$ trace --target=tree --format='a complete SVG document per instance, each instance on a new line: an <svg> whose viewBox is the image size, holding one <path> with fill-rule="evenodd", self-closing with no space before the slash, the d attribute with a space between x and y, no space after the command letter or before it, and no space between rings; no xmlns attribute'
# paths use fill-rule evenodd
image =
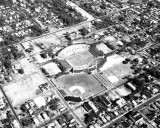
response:
<svg viewBox="0 0 160 128"><path fill-rule="evenodd" d="M84 114L84 120L85 124L88 124L92 122L93 121L89 114Z"/></svg>
<svg viewBox="0 0 160 128"><path fill-rule="evenodd" d="M19 16L20 21L22 21L26 19L27 18L24 13L20 13Z"/></svg>
<svg viewBox="0 0 160 128"><path fill-rule="evenodd" d="M3 63L6 69L10 69L12 67L11 62L11 61L12 60L8 59L3 62Z"/></svg>
<svg viewBox="0 0 160 128"><path fill-rule="evenodd" d="M71 41L70 34L71 33L67 32L65 34L64 32L64 37L69 41Z"/></svg>
<svg viewBox="0 0 160 128"><path fill-rule="evenodd" d="M0 5L7 6L13 5L13 4L12 0L0 0Z"/></svg>
<svg viewBox="0 0 160 128"><path fill-rule="evenodd" d="M33 122L31 118L32 117L29 117L21 119L20 120L23 126L30 126Z"/></svg>
<svg viewBox="0 0 160 128"><path fill-rule="evenodd" d="M156 78L160 78L160 70L159 72L158 68L154 67L152 67L148 69L144 69L146 70L148 74L155 76Z"/></svg>
<svg viewBox="0 0 160 128"><path fill-rule="evenodd" d="M40 56L45 59L46 57L47 59L47 54L45 53L41 53Z"/></svg>
<svg viewBox="0 0 160 128"><path fill-rule="evenodd" d="M9 55L7 56L11 56L12 54L13 58L13 59L17 60L23 56L24 55L23 52L18 50L16 46L12 45L8 47L7 46L5 53ZM8 50L9 49L11 50Z"/></svg>
<svg viewBox="0 0 160 128"><path fill-rule="evenodd" d="M72 118L73 120L73 116L72 115L68 113L64 113L63 116L66 120L68 123Z"/></svg>
<svg viewBox="0 0 160 128"><path fill-rule="evenodd" d="M0 27L4 26L5 24L5 20L2 16L0 19Z"/></svg>
<svg viewBox="0 0 160 128"><path fill-rule="evenodd" d="M81 30L80 28L79 30L82 36L86 36L89 32L84 26Z"/></svg>
<svg viewBox="0 0 160 128"><path fill-rule="evenodd" d="M27 107L26 109L25 104L23 104L20 106L20 110L24 112L28 111L27 110Z"/></svg>
<svg viewBox="0 0 160 128"><path fill-rule="evenodd" d="M119 15L118 20L122 22L123 21L126 19L122 16L120 16Z"/></svg>
<svg viewBox="0 0 160 128"><path fill-rule="evenodd" d="M146 114L147 118L150 120L154 119L155 113L156 112L151 111L150 112Z"/></svg>
<svg viewBox="0 0 160 128"><path fill-rule="evenodd" d="M159 126L160 126L160 115L159 115L155 118L154 122Z"/></svg>
<svg viewBox="0 0 160 128"><path fill-rule="evenodd" d="M106 5L104 1L103 1L101 5L100 4L100 8L104 10L104 8L105 10L107 6Z"/></svg>
<svg viewBox="0 0 160 128"><path fill-rule="evenodd" d="M56 99L51 99L49 103L48 101L49 108L52 110L57 110L58 104L58 100Z"/></svg>
<svg viewBox="0 0 160 128"><path fill-rule="evenodd" d="M51 1L47 1L43 2L44 5L51 10L54 14L58 16L59 19L63 22L64 26L68 26L81 22L79 21L83 21L83 19L82 15L73 8L66 5L66 2L63 0L49 0ZM49 5L51 6L48 6Z"/></svg>
<svg viewBox="0 0 160 128"><path fill-rule="evenodd" d="M39 26L38 25L34 25L29 27L32 31L33 32L33 36L39 36L43 34L43 32Z"/></svg>
<svg viewBox="0 0 160 128"><path fill-rule="evenodd" d="M24 72L25 71L21 68L22 69L18 69L18 73L23 74Z"/></svg>
<svg viewBox="0 0 160 128"><path fill-rule="evenodd" d="M49 106L50 109L54 111L55 110L57 110L58 105L57 104L53 104Z"/></svg>
<svg viewBox="0 0 160 128"><path fill-rule="evenodd" d="M47 53L49 57L54 58L54 55L53 50L54 49L51 48L47 49Z"/></svg>
<svg viewBox="0 0 160 128"><path fill-rule="evenodd" d="M49 74L46 70L45 68L41 68L42 72L46 75L50 75Z"/></svg>
<svg viewBox="0 0 160 128"><path fill-rule="evenodd" d="M13 120L14 118L14 117L11 111L7 111L6 115L8 119Z"/></svg>

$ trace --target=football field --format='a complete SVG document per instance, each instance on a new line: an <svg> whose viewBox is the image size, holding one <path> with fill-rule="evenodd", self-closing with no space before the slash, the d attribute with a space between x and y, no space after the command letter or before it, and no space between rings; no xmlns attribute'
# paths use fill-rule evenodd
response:
<svg viewBox="0 0 160 128"><path fill-rule="evenodd" d="M94 56L88 51L83 51L85 52L76 53L73 55L66 58L66 60L72 67L77 66L82 66L87 64L93 61L94 60Z"/></svg>

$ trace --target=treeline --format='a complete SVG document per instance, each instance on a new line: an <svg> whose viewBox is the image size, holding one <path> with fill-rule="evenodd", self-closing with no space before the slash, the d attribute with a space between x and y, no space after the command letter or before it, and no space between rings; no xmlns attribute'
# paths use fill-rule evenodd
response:
<svg viewBox="0 0 160 128"><path fill-rule="evenodd" d="M12 0L0 0L0 5L5 6L9 6L13 5L13 4Z"/></svg>
<svg viewBox="0 0 160 128"><path fill-rule="evenodd" d="M98 10L93 10L91 4L89 3L85 3L81 5L81 9L82 8L86 11L90 13L95 15L96 16L101 16L106 14L102 12L100 12L96 11ZM103 7L102 6L102 8L103 8Z"/></svg>
<svg viewBox="0 0 160 128"><path fill-rule="evenodd" d="M73 8L66 5L66 1L64 0L65 1L59 0L45 0L47 1L43 1L43 4L51 11L58 16L59 19L63 22L64 26L70 26L74 24L78 23L84 20L84 19L81 15L80 13L79 13L74 9Z"/></svg>
<svg viewBox="0 0 160 128"><path fill-rule="evenodd" d="M17 60L23 56L24 55L21 50L20 52L16 47L17 46L11 45L13 46L6 47L1 49L1 55L0 59L2 66L3 66L7 69L10 69L12 66L12 60Z"/></svg>
<svg viewBox="0 0 160 128"><path fill-rule="evenodd" d="M111 18L107 16L107 17L102 18L101 21L94 21L93 24L94 25L96 29L102 29L113 25L116 24Z"/></svg>

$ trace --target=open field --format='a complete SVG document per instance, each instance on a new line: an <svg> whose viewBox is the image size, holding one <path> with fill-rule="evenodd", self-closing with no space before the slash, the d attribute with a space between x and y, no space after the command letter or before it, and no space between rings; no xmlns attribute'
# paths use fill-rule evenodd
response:
<svg viewBox="0 0 160 128"><path fill-rule="evenodd" d="M4 90L11 101L13 105L13 106L17 106L16 105L21 103L29 99L31 99L36 96L36 91L40 88L38 87L41 83L42 84L46 82L39 74L35 74L31 76L21 80L22 81L16 81L15 83L11 83L7 86L4 87Z"/></svg>
<svg viewBox="0 0 160 128"><path fill-rule="evenodd" d="M122 79L123 77L128 75L132 74L133 70L129 67L132 65L128 64L123 64L122 61L126 58L116 54L108 57L106 62L105 63L100 69L100 73L94 73L93 76L100 82L108 89L109 89L113 88L122 83L126 80Z"/></svg>
<svg viewBox="0 0 160 128"><path fill-rule="evenodd" d="M67 61L72 67L76 66L80 66L90 63L88 62L92 62L94 60L94 56L88 51L83 51L85 52L78 53L71 56L67 57L66 61L67 59Z"/></svg>
<svg viewBox="0 0 160 128"><path fill-rule="evenodd" d="M13 81L11 82L7 85L3 87L4 90L6 94L9 98L14 106L23 102L29 99L31 99L37 95L36 93L39 89L39 85L46 83L48 82L38 73L38 72L32 63L28 63L30 62L25 58L18 62L19 66L23 68L24 70L24 74L13 74Z"/></svg>
<svg viewBox="0 0 160 128"><path fill-rule="evenodd" d="M82 97L83 98L87 98L95 94L105 90L105 87L101 86L101 85L93 76L83 73L79 73L77 74L71 74L63 76L58 78L57 81L58 88L63 89L67 95L76 96Z"/></svg>
<svg viewBox="0 0 160 128"><path fill-rule="evenodd" d="M114 66L108 69L103 72L105 75L105 76L109 77L107 76L115 76L119 79L123 78L123 77L132 73L133 71L130 67L130 65L129 64L123 65L125 64L117 64L119 65L114 65Z"/></svg>
<svg viewBox="0 0 160 128"><path fill-rule="evenodd" d="M46 58L42 58L40 54L38 53L36 54L35 54L32 56L38 64L42 64L48 61L52 60L52 58L48 56Z"/></svg>
<svg viewBox="0 0 160 128"><path fill-rule="evenodd" d="M78 115L79 119L80 118L83 122L85 118L85 116L83 115L87 113L85 109L82 107L80 107L75 110L74 111L75 114Z"/></svg>
<svg viewBox="0 0 160 128"><path fill-rule="evenodd" d="M118 82L120 80L125 76L131 74L132 74L133 70L129 67L132 65L128 64L123 64L122 62L125 58L126 57L122 57L118 55L115 55L111 56L111 57L107 59L107 61L104 65L100 70L102 71L104 75L107 79L111 79L112 78L116 79L118 80L114 80Z"/></svg>
<svg viewBox="0 0 160 128"><path fill-rule="evenodd" d="M27 58L22 58L24 59L19 60L14 63L15 67L15 70L18 69L22 68L24 70L24 74L14 73L12 75L14 81L19 81L19 80L27 78L27 77L32 75L33 74L38 72L32 63L31 64Z"/></svg>
<svg viewBox="0 0 160 128"><path fill-rule="evenodd" d="M34 54L38 52L41 52L42 50L43 49L39 49L41 48L36 45L38 44L42 44L46 47L44 48L47 49L52 48L56 50L57 49L63 45L66 45L63 43L62 45L62 43L59 38L58 38L53 34L45 36L44 36L40 38L35 39L30 41L25 42L28 43L29 43L33 45L33 49L34 49L32 54Z"/></svg>

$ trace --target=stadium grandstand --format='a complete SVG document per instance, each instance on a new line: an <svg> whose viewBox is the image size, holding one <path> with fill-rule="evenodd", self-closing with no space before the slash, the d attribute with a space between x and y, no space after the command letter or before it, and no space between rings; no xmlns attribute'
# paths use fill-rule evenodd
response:
<svg viewBox="0 0 160 128"><path fill-rule="evenodd" d="M67 68L69 67L68 64L74 69L72 70L82 70L93 67L96 63L95 64L96 57L92 54L91 54L89 50L90 46L91 45L83 44L75 44L77 45L72 45L65 48L61 51L59 52L58 57L59 61L62 65L62 66L66 67L65 66L67 63ZM94 65L91 63L94 62ZM65 63L63 62L66 61ZM64 63L61 63L62 62Z"/></svg>

